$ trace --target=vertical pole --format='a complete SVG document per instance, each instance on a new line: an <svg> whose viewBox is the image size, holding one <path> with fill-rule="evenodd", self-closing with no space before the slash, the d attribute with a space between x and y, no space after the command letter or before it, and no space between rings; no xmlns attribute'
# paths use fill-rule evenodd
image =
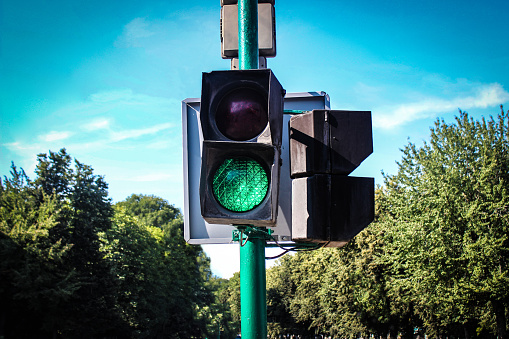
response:
<svg viewBox="0 0 509 339"><path fill-rule="evenodd" d="M238 28L239 38L238 36L239 46L238 50L239 58L239 69L258 69L258 59L259 55L258 44L258 0L238 0Z"/></svg>
<svg viewBox="0 0 509 339"><path fill-rule="evenodd" d="M266 299L265 251L265 238L262 232L250 232L248 236L247 240L241 241L240 254L240 287L241 309L241 333L243 339L263 339L267 338L267 322Z"/></svg>
<svg viewBox="0 0 509 339"><path fill-rule="evenodd" d="M267 335L266 287L265 262L265 239L264 232L248 227L246 232L247 238L240 237L240 287L241 309L241 334L243 339L265 339ZM258 69L258 0L238 0L239 56L239 69L243 70L248 69Z"/></svg>

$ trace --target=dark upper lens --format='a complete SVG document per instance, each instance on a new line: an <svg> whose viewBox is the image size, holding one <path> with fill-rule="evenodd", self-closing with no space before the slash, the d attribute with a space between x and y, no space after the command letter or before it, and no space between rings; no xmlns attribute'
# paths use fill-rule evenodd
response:
<svg viewBox="0 0 509 339"><path fill-rule="evenodd" d="M252 139L259 135L265 128L268 122L267 99L257 91L251 88L239 88L228 93L223 97L218 106L215 117L217 126L220 132L226 137L232 140L241 141Z"/></svg>

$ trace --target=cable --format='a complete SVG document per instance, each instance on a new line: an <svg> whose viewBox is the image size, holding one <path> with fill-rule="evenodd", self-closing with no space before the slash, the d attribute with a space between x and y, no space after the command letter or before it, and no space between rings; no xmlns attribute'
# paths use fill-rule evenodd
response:
<svg viewBox="0 0 509 339"><path fill-rule="evenodd" d="M241 232L240 245L241 247L245 246L245 245L247 242L249 238L249 232L244 242L241 241L243 241L243 237L244 233L242 229Z"/></svg>
<svg viewBox="0 0 509 339"><path fill-rule="evenodd" d="M265 257L265 259L276 259L281 257L289 252L301 252L312 251L320 249L328 245L331 241L320 244L312 244L314 245L306 244L296 244L295 246L287 247L280 244L277 240L271 233L267 233L254 229L248 228L246 233L247 235L244 240L244 230L239 227L240 235L240 245L241 247L245 246L249 239L251 233L262 233L265 237L269 237L265 239L272 239L279 248L283 250L283 252L275 256L271 257Z"/></svg>
<svg viewBox="0 0 509 339"><path fill-rule="evenodd" d="M281 257L289 252L289 250L285 250L285 251L275 256L271 257L265 257L266 260L276 259L280 257Z"/></svg>
<svg viewBox="0 0 509 339"><path fill-rule="evenodd" d="M278 247L284 250L284 252L274 257L266 257L266 259L275 259L280 257L286 254L291 251L293 252L297 252L312 251L320 249L326 246L330 243L330 241L323 244L318 244L315 246L308 248L302 248L303 246L284 247L276 240L274 236L270 235L269 234L270 237L275 243Z"/></svg>

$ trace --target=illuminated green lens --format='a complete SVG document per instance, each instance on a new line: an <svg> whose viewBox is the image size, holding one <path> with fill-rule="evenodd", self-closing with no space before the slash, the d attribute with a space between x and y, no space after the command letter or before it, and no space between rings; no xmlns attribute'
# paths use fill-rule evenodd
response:
<svg viewBox="0 0 509 339"><path fill-rule="evenodd" d="M214 173L212 187L214 194L219 204L230 211L239 212L246 212L252 210L262 202L266 195L268 190L268 178L266 172L260 163L248 157L240 157L236 158L230 158L225 160Z"/></svg>

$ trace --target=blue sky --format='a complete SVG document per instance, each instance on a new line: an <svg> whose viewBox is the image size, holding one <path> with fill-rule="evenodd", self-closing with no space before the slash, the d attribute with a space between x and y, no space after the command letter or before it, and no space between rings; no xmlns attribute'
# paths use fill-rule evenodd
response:
<svg viewBox="0 0 509 339"><path fill-rule="evenodd" d="M0 5L0 175L7 175L12 160L33 178L37 154L65 147L72 156L94 168L96 174L104 175L113 201L119 201L134 193L152 194L163 197L178 207L183 208L181 100L200 96L202 72L229 68L229 61L221 59L219 33L220 0L196 1L62 1L4 0ZM276 0L277 57L267 61L287 92L324 91L330 95L332 109L372 110L374 152L354 174L374 177L378 184L382 183L381 171L390 174L396 171L395 161L401 158L400 150L409 140L418 144L426 140L436 118L452 121L460 108L476 118L497 114L501 103L509 110L509 46L505 13L509 12L509 1L312 1ZM227 277L238 269L237 245L205 246L211 258L214 273Z"/></svg>

